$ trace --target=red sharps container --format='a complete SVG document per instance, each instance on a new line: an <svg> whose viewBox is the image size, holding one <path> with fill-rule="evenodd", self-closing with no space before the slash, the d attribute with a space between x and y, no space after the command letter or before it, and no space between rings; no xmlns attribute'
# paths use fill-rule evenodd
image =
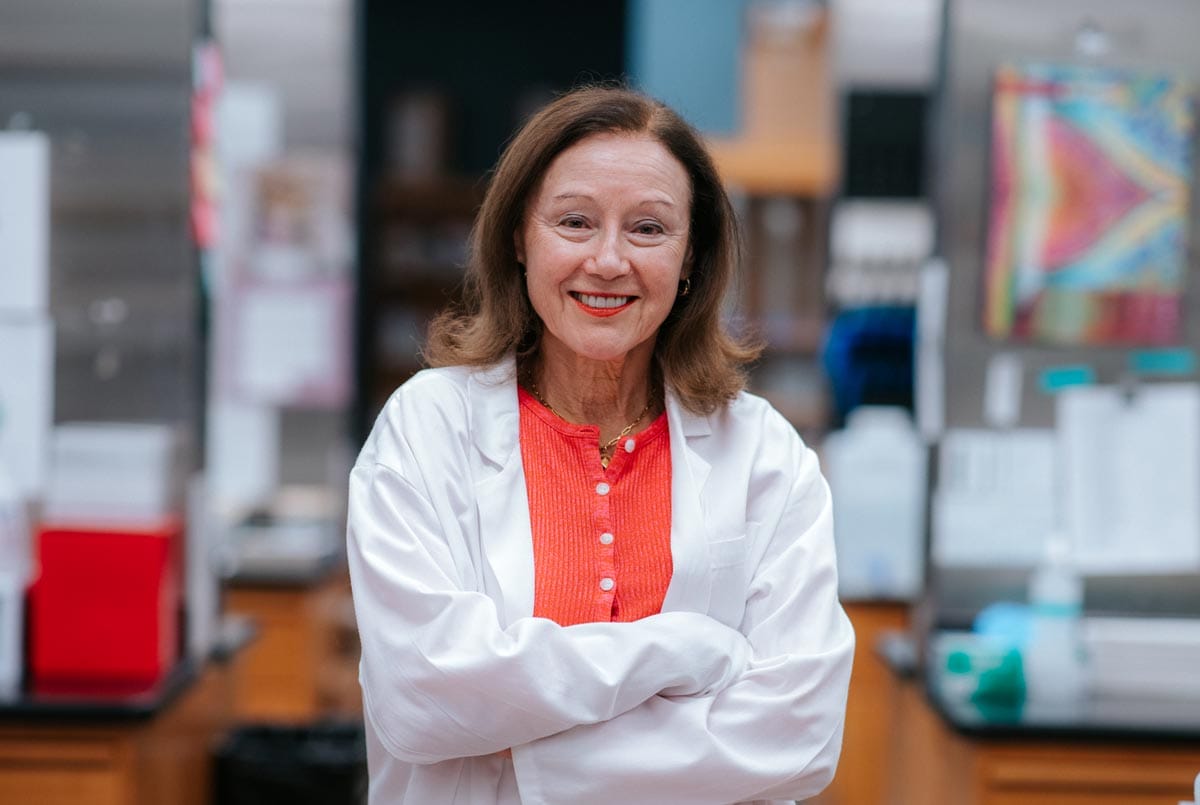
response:
<svg viewBox="0 0 1200 805"><path fill-rule="evenodd" d="M181 608L180 557L184 526L178 517L126 526L46 523L38 530L36 548L39 570L30 595L30 685L35 693L77 695L132 694L152 689L172 668L180 656L180 612Z"/></svg>

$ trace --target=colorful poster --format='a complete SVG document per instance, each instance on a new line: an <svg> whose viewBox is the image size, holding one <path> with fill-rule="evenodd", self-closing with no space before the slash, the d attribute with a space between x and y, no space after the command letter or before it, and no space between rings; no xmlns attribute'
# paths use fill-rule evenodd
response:
<svg viewBox="0 0 1200 805"><path fill-rule="evenodd" d="M993 99L991 197L985 268L984 321L986 333L997 338L1063 344L1168 344L1179 339L1181 299L1185 280L1194 86L1176 78L1106 69L1040 65L1006 66L997 69Z"/></svg>

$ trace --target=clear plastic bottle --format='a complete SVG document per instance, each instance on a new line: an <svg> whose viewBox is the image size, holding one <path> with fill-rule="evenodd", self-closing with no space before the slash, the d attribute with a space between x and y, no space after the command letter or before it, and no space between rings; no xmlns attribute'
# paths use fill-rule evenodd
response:
<svg viewBox="0 0 1200 805"><path fill-rule="evenodd" d="M1023 661L1027 692L1030 699L1056 703L1072 702L1081 699L1086 690L1085 664L1083 660L1082 625L1083 583L1071 560L1066 541L1056 534L1048 542L1044 560L1034 571L1030 579L1028 595L1031 611L1031 630Z"/></svg>

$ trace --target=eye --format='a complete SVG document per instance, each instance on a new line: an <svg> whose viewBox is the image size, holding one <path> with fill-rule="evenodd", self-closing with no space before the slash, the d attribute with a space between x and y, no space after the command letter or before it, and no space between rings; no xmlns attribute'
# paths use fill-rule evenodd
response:
<svg viewBox="0 0 1200 805"><path fill-rule="evenodd" d="M652 221L644 221L637 224L634 228L634 232L639 235L648 236L655 236L663 234L664 230L662 226L656 222Z"/></svg>
<svg viewBox="0 0 1200 805"><path fill-rule="evenodd" d="M560 224L559 225L569 229L581 229L586 228L587 224L586 220L582 217L573 215L571 216L567 216L560 220Z"/></svg>

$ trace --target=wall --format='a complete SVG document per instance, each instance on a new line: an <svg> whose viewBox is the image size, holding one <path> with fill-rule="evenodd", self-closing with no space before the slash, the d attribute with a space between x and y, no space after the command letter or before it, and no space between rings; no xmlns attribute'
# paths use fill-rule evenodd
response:
<svg viewBox="0 0 1200 805"><path fill-rule="evenodd" d="M739 90L741 78L741 43L743 38L746 0L629 0L628 68L630 76L636 85L680 111L695 127L708 134L733 136L739 128Z"/></svg>

